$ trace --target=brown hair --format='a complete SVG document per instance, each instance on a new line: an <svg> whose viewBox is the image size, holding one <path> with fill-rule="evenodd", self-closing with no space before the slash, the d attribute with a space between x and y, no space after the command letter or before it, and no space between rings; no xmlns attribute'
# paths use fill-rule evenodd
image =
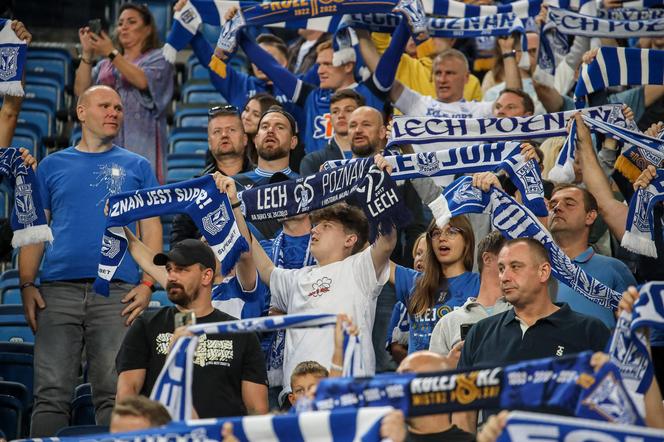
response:
<svg viewBox="0 0 664 442"><path fill-rule="evenodd" d="M419 246L421 240L425 240L426 242L427 232L422 232L416 239L413 245L413 247L411 253L412 257L415 258L417 252L418 244Z"/></svg>
<svg viewBox="0 0 664 442"><path fill-rule="evenodd" d="M447 280L442 271L441 264L437 259L433 248L430 233L437 228L436 220L433 220L428 227L426 237L427 245L427 249L424 260L424 271L416 281L415 287L408 303L408 313L414 315L421 315L429 308L434 307L437 296L441 288L447 285ZM464 239L464 249L463 258L464 268L468 271L472 270L474 259L474 233L471 225L467 217L463 215L452 217L449 224L461 230L462 236Z"/></svg>
<svg viewBox="0 0 664 442"><path fill-rule="evenodd" d="M535 106L533 101L529 94L519 89L509 88L504 88L497 97L499 97L506 93L510 93L514 94L518 96L522 99L522 103L525 111L534 114L535 110Z"/></svg>
<svg viewBox="0 0 664 442"><path fill-rule="evenodd" d="M358 107L365 106L365 100L363 96L358 93L354 90L350 89L340 89L333 93L330 99L330 106L339 101L346 99L351 99L355 101Z"/></svg>
<svg viewBox="0 0 664 442"><path fill-rule="evenodd" d="M310 374L321 378L325 378L329 377L329 373L327 369L323 366L317 362L313 361L303 361L296 365L292 372L290 378L290 382L292 386L296 377L308 375Z"/></svg>
<svg viewBox="0 0 664 442"><path fill-rule="evenodd" d="M120 416L133 416L146 418L150 422L151 426L156 427L168 424L172 420L166 408L159 402L146 397L137 395L124 398L116 403L111 413Z"/></svg>
<svg viewBox="0 0 664 442"><path fill-rule="evenodd" d="M118 12L118 18L122 13L122 12L128 9L132 9L139 13L145 25L151 28L151 30L144 42L140 53L145 53L153 49L155 49L161 46L159 40L156 26L154 18L147 6L143 4L125 3L120 8ZM120 48L120 52L124 55L124 48L117 42L117 36L114 36L114 41Z"/></svg>
<svg viewBox="0 0 664 442"><path fill-rule="evenodd" d="M483 270L483 261L482 256L485 252L490 253L494 255L498 255L500 251L505 244L506 240L501 233L497 231L491 232L481 240L479 242L477 247L476 256L476 261L478 268L479 273L481 274Z"/></svg>
<svg viewBox="0 0 664 442"><path fill-rule="evenodd" d="M286 58L288 58L288 49L284 41L280 38L272 34L266 33L260 35L256 38L256 42L259 44L263 43L276 49Z"/></svg>
<svg viewBox="0 0 664 442"><path fill-rule="evenodd" d="M328 38L326 39L321 41L316 47L316 53L319 54L324 50L331 49L333 50L333 47L332 38Z"/></svg>
<svg viewBox="0 0 664 442"><path fill-rule="evenodd" d="M579 186L575 184L567 183L563 183L555 186L552 191L551 196L552 197L559 191L565 189L571 189L569 188L577 189L582 192L585 212L598 211L598 204L596 198L586 189Z"/></svg>
<svg viewBox="0 0 664 442"><path fill-rule="evenodd" d="M260 107L260 113L261 117L271 106L280 106L281 104L277 101L275 97L268 93L264 92L260 92L249 98L245 104L243 111L248 103L253 100L257 101ZM253 139L256 134L248 134L248 141L246 149L246 155L253 164L257 164L258 158L257 151Z"/></svg>
<svg viewBox="0 0 664 442"><path fill-rule="evenodd" d="M357 235L357 240L353 247L351 254L355 254L362 250L368 240L369 230L368 222L366 217L362 210L354 206L349 205L346 203L338 203L312 212L310 216L312 224L316 224L322 221L334 221L342 224L344 230L347 234L351 233Z"/></svg>
<svg viewBox="0 0 664 442"><path fill-rule="evenodd" d="M544 246L541 242L533 238L527 237L518 238L507 240L503 246L503 248L512 246L516 244L523 243L527 245L532 255L538 260L537 264L547 263L550 264L550 258L548 252Z"/></svg>

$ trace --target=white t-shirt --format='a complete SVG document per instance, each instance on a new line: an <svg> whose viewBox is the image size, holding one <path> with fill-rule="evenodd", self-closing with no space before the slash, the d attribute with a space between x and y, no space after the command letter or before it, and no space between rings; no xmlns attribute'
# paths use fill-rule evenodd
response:
<svg viewBox="0 0 664 442"><path fill-rule="evenodd" d="M377 298L383 286L389 279L389 265L386 265L378 280L371 256L371 246L363 251L337 262L323 266L310 266L299 269L284 269L276 268L272 271L270 279L271 306L291 314L333 314L344 313L349 314L359 329L364 365L369 375L375 374L375 358L372 342L372 330L374 322ZM286 334L283 365L284 381L284 391L290 391L290 375L297 364L304 361L315 361L326 367L330 367L334 344L334 327L321 328L287 329Z"/></svg>
<svg viewBox="0 0 664 442"><path fill-rule="evenodd" d="M459 101L451 103L445 103L437 100L429 96L422 95L404 86L404 90L397 101L394 104L404 115L424 117L455 118L478 118L493 117L492 110L493 102L482 101L482 102L473 101L469 102L465 101Z"/></svg>

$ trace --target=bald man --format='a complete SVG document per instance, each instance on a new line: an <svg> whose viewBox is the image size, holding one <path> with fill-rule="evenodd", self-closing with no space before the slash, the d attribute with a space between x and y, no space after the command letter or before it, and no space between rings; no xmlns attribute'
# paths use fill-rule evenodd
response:
<svg viewBox="0 0 664 442"><path fill-rule="evenodd" d="M359 107L351 114L348 125L351 150L353 154L353 158L360 158L369 157L382 152L386 144L386 130L382 113L373 107L365 106Z"/></svg>
<svg viewBox="0 0 664 442"><path fill-rule="evenodd" d="M405 419L402 411L393 411L384 418L381 425L381 437L390 439L396 442L403 441L409 442L444 441L464 442L474 440L474 435L460 429L450 421L451 414L437 414ZM453 369L454 365L446 357L430 351L419 351L411 354L402 361L397 370L398 373L419 373L438 372Z"/></svg>
<svg viewBox="0 0 664 442"><path fill-rule="evenodd" d="M82 129L82 137L79 144L49 155L41 163L37 171L45 211L55 239L45 252L42 243L22 248L19 259L21 290L26 317L35 334L34 360L35 378L34 389L35 401L32 419L31 437L52 436L61 428L69 425L70 402L80 371L83 347L85 348L89 379L91 383L97 424L108 426L116 392L115 358L128 326L149 304L153 287L152 280L146 275L140 280L138 269L132 258L127 255L115 274L108 297L97 295L91 287L97 272L101 242L105 226L104 206L110 196L117 193L159 186L149 162L144 158L112 143L123 122L123 106L119 95L108 86L93 86L80 95L76 110ZM140 220L140 237L153 250L162 250L162 228L158 217ZM103 253L113 253L115 245L109 238ZM41 282L39 288L34 284L39 275ZM38 276L39 266L43 256L43 268Z"/></svg>

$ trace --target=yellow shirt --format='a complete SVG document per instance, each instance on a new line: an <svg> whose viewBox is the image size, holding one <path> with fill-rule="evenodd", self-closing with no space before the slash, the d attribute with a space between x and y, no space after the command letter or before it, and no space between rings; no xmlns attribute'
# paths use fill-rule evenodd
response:
<svg viewBox="0 0 664 442"><path fill-rule="evenodd" d="M432 57L425 57L416 59L404 54L401 58L397 71L395 79L399 81L407 87L421 94L436 98L435 88L432 77ZM482 97L482 92L480 83L478 78L471 73L469 79L464 88L464 99L467 101L481 101ZM391 38L389 34L383 33L372 33L372 39L379 53L383 53L387 48Z"/></svg>

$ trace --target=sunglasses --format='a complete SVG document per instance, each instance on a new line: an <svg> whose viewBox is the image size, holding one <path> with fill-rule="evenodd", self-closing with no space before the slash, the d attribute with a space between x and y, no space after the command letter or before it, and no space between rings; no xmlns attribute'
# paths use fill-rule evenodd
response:
<svg viewBox="0 0 664 442"><path fill-rule="evenodd" d="M218 115L239 115L238 108L233 105L228 104L222 105L212 107L208 111L208 118L209 120Z"/></svg>

